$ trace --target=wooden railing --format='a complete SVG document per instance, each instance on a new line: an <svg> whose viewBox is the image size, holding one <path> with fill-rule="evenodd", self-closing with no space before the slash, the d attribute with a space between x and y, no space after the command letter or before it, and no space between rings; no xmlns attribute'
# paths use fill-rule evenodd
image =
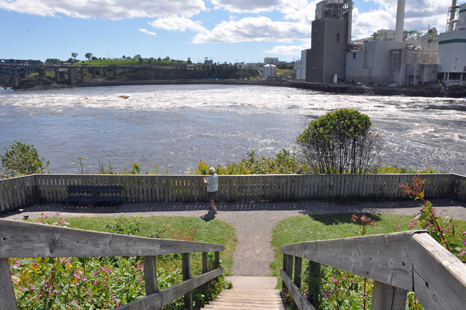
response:
<svg viewBox="0 0 466 310"><path fill-rule="evenodd" d="M320 265L323 264L374 280L374 285L372 303L372 309L389 310L405 310L407 292L411 291L415 292L416 297L426 310L450 309L455 310L466 308L466 265L439 244L426 231L410 231L395 233L349 238L298 243L280 247L283 254L283 267L280 271L284 284L291 294L299 309L318 309L318 300L311 298L312 303L300 293L301 281L302 258L309 259L311 266L312 276L315 280L309 290L310 295L314 296L318 289ZM292 279L293 269L293 256L294 258L294 279Z"/></svg>
<svg viewBox="0 0 466 310"><path fill-rule="evenodd" d="M94 257L117 256L143 256L146 297L116 308L120 310L127 309L158 309L184 295L192 307L192 290L210 281L223 274L223 268L219 268L219 252L224 250L223 245L194 242L138 237L58 227L40 224L6 220L0 220L0 310L18 310L7 258L44 257ZM157 280L156 255L182 253L183 282L158 292ZM202 252L203 274L195 277L191 278L190 254L194 252ZM215 252L215 270L209 271L208 252Z"/></svg>
<svg viewBox="0 0 466 310"><path fill-rule="evenodd" d="M0 180L0 211L12 210L42 202L63 203L67 195L67 185L94 185L123 186L123 196L124 202L184 202L207 201L206 187L203 181L204 176L139 175L34 175L30 176ZM380 196L395 199L404 197L398 184L412 181L413 174L386 174L384 175L247 175L219 176L219 189L216 200L230 202L267 201L280 201L301 200L334 197L367 197ZM426 174L421 177L428 179L425 185L425 196L430 199L437 198L453 198L466 202L466 177L452 174Z"/></svg>

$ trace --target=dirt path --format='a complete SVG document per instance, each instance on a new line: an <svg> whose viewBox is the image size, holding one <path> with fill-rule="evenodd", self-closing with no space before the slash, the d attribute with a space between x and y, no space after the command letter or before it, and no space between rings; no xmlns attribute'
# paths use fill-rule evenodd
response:
<svg viewBox="0 0 466 310"><path fill-rule="evenodd" d="M128 203L118 207L68 207L58 204L35 205L24 209L24 211L1 216L1 218L14 219L22 219L24 214L32 218L38 218L42 212L52 212L59 211L63 217L82 216L108 216L125 214L130 216L138 214L142 216L182 216L203 217L207 219L219 219L232 224L236 229L238 243L234 255L233 274L237 276L246 275L265 276L270 274L269 266L275 256L271 244L273 227L280 221L288 217L297 215L310 214L361 213L379 213L403 215L412 215L420 210L420 203L412 201L394 201L396 202L372 203L363 203L355 205L344 205L323 202L257 203L221 203L217 204L219 211L217 216L207 212L208 203ZM466 220L466 204L448 199L431 200L438 210L446 210L446 214L458 220Z"/></svg>

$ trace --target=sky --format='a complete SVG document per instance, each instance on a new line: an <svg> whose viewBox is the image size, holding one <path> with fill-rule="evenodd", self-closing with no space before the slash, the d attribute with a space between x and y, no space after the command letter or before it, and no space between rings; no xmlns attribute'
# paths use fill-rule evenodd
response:
<svg viewBox="0 0 466 310"><path fill-rule="evenodd" d="M296 0L141 0L136 1L120 0L0 0L0 59L31 59L44 61L48 58L69 59L72 53L78 53L77 59L85 59L84 55L91 52L95 57L118 58L139 54L144 58L157 57L185 60L189 58L194 62L203 62L206 57L220 63L251 62L263 62L264 57L277 57L282 61L291 61L300 59L300 51L311 47L311 24L314 19L316 3L320 1ZM380 29L395 29L397 0L354 0L352 39L361 39ZM450 0L406 0L405 19L405 30L415 30L425 33L429 27L436 27L441 32L445 31L448 7L452 5ZM465 3L459 0L458 4Z"/></svg>

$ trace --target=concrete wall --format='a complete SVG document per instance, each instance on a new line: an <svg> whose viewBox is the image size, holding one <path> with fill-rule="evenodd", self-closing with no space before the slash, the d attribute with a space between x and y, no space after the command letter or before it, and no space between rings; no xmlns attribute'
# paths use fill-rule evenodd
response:
<svg viewBox="0 0 466 310"><path fill-rule="evenodd" d="M365 57L366 51L356 51L358 52L346 53L346 82L354 83L355 84L360 82L363 84L369 84L370 82L369 77L370 79L370 69L365 66Z"/></svg>
<svg viewBox="0 0 466 310"><path fill-rule="evenodd" d="M438 56L439 72L461 73L466 72L466 31L455 31L451 32L440 33Z"/></svg>
<svg viewBox="0 0 466 310"><path fill-rule="evenodd" d="M347 55L346 60L347 71L346 72L346 81L351 82L359 77L364 84L385 84L390 82L390 50L395 49L401 49L405 47L405 42L379 41L373 41L364 43L363 59L362 60L358 57L361 52L357 52L356 58L353 57L352 53L347 53L352 56Z"/></svg>
<svg viewBox="0 0 466 310"><path fill-rule="evenodd" d="M405 64L406 85L418 85L423 83L427 83L436 82L438 73L437 70L437 64Z"/></svg>
<svg viewBox="0 0 466 310"><path fill-rule="evenodd" d="M312 23L312 48L307 54L307 59L306 70L307 68L306 78L306 82L330 83L332 75L337 74L339 79L345 76L346 41L347 37L347 20L314 20Z"/></svg>

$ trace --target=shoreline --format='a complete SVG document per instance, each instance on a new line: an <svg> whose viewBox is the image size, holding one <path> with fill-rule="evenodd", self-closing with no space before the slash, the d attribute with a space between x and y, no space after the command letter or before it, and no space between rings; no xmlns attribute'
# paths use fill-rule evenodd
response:
<svg viewBox="0 0 466 310"><path fill-rule="evenodd" d="M445 87L440 84L433 84L422 86L410 86L406 87L394 86L368 85L356 85L340 83L332 84L334 83L324 84L303 82L291 81L252 80L156 80L134 81L102 80L91 80L71 85L63 84L41 85L28 88L20 88L15 90L27 91L28 90L43 90L63 88L86 87L113 86L150 85L248 85L268 86L283 87L290 87L332 93L355 95L400 96L419 97L434 97L457 98L466 98L466 88L462 87Z"/></svg>

